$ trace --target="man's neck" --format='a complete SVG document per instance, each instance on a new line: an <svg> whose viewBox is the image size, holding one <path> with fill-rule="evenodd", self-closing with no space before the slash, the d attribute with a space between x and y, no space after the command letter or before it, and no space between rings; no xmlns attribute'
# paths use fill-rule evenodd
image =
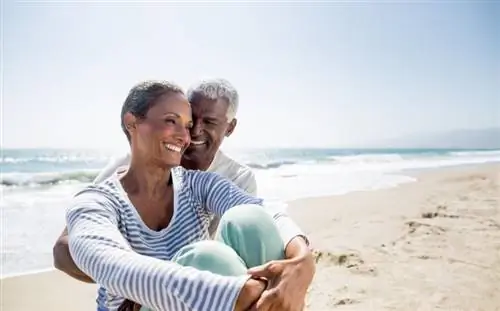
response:
<svg viewBox="0 0 500 311"><path fill-rule="evenodd" d="M181 164L184 168L192 170L196 170L207 171L213 163L216 157L218 152L213 156L213 157L205 159L202 160L204 161L196 161L184 158L181 163Z"/></svg>

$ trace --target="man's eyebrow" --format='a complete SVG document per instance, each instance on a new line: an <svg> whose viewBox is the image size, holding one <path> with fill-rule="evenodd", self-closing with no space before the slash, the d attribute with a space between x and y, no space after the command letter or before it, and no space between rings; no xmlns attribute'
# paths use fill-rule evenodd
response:
<svg viewBox="0 0 500 311"><path fill-rule="evenodd" d="M203 116L202 119L215 120L219 120L222 118L215 116Z"/></svg>

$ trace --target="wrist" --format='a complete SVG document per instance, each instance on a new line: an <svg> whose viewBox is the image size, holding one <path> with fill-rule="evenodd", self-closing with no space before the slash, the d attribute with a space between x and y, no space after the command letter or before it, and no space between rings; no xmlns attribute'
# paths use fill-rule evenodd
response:
<svg viewBox="0 0 500 311"><path fill-rule="evenodd" d="M285 250L286 258L290 263L300 266L302 273L309 275L311 279L315 273L316 267L315 260L311 250L307 242L306 238L301 236L297 236L293 239L292 239Z"/></svg>
<svg viewBox="0 0 500 311"><path fill-rule="evenodd" d="M300 261L309 259L309 256L312 260L312 253L309 248L308 243L305 237L301 236L296 236L286 245L285 252L285 259L291 259Z"/></svg>
<svg viewBox="0 0 500 311"><path fill-rule="evenodd" d="M239 311L248 310L256 303L267 286L267 282L263 280L259 279L250 278L244 284L237 299L235 307L235 311Z"/></svg>

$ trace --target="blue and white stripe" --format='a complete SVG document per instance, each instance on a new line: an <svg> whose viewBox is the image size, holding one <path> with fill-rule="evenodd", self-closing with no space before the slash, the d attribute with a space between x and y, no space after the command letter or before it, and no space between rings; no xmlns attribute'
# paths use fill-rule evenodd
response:
<svg viewBox="0 0 500 311"><path fill-rule="evenodd" d="M174 213L170 226L160 231L152 231L143 222L121 186L116 175L99 184L90 186L76 195L73 203L67 212L70 251L78 267L101 285L97 301L99 310L116 310L123 301L124 297L155 310L198 311L213 310L216 305L218 310L233 310L239 291L248 278L247 276L235 277L221 276L189 267L184 267L170 261L177 251L188 244L208 238L208 225L212 214L221 215L232 207L243 204L255 204L268 206L260 199L249 195L229 181L215 173L187 170L179 167L172 170L174 193ZM303 235L299 228L287 217L282 206L265 208L272 214L278 225L285 244L297 235Z"/></svg>

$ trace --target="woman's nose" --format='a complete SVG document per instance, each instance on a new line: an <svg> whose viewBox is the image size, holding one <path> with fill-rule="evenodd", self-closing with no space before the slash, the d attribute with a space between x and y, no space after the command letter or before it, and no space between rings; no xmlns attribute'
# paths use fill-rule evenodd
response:
<svg viewBox="0 0 500 311"><path fill-rule="evenodd" d="M173 136L175 137L176 141L180 144L187 145L190 143L191 137L189 128L188 128L185 126L180 124L175 128L175 132ZM172 135L172 134L173 133L169 134Z"/></svg>
<svg viewBox="0 0 500 311"><path fill-rule="evenodd" d="M191 138L190 129L186 127L182 127L182 129L180 133L180 137L184 143L188 145L190 142Z"/></svg>

